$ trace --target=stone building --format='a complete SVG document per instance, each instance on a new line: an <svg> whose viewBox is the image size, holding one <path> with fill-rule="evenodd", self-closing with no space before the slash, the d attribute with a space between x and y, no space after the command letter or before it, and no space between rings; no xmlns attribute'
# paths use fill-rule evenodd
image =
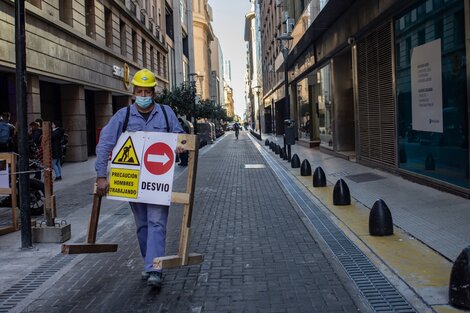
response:
<svg viewBox="0 0 470 313"><path fill-rule="evenodd" d="M177 71L174 67L169 67L170 62L184 64L168 52L177 49L181 50L185 43L184 36L189 36L189 31L185 34L181 30L180 13L177 21L171 13L175 7L181 13L180 2L174 7L170 1L160 0L130 1L90 0L81 1L65 0L28 0L26 4L27 117L29 122L39 117L45 120L60 120L69 135L67 161L82 161L94 154L98 136L101 129L117 109L131 102L132 89L130 82L134 73L141 68L147 68L156 73L159 89L171 86L169 81L175 77L188 75L189 69ZM0 96L3 100L0 104L0 110L11 112L16 121L15 88L15 56L14 1L0 0ZM189 61L192 57L189 52L180 51L179 55ZM171 32L175 33L174 46L170 45L168 38ZM192 6L191 0L183 2ZM192 42L191 38L185 42Z"/></svg>

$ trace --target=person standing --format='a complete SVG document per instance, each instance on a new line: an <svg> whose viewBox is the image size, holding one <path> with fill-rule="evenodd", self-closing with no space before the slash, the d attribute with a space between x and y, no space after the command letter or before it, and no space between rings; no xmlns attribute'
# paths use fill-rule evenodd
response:
<svg viewBox="0 0 470 313"><path fill-rule="evenodd" d="M52 164L55 175L55 181L59 181L62 180L61 169L62 147L62 143L64 134L64 130L60 126L60 122L56 121L52 123L51 143L52 157Z"/></svg>
<svg viewBox="0 0 470 313"><path fill-rule="evenodd" d="M13 140L12 140L15 129L15 128L10 122L10 112L6 112L1 115L0 124L0 152L9 152L13 151Z"/></svg>
<svg viewBox="0 0 470 313"><path fill-rule="evenodd" d="M155 75L147 69L143 69L135 73L132 81L135 102L125 108L120 109L110 120L101 132L99 142L96 148L96 159L95 168L97 175L97 194L101 196L106 195L109 189L107 174L108 158L121 134L127 130L132 131L139 131L184 133L174 112L169 106L158 104L154 101L156 81ZM153 268L153 258L164 256L165 252L166 228L169 206L131 202L130 205L135 219L137 236L141 253L144 260L144 270L141 275L142 279L147 281L147 286L162 287L162 272ZM181 147L177 147L176 153L185 152Z"/></svg>
<svg viewBox="0 0 470 313"><path fill-rule="evenodd" d="M178 165L184 167L188 165L189 153L190 152L186 151L182 153L180 153L180 162ZM178 118L179 121L181 126L185 133L189 134L190 132L190 130L188 126L182 118Z"/></svg>

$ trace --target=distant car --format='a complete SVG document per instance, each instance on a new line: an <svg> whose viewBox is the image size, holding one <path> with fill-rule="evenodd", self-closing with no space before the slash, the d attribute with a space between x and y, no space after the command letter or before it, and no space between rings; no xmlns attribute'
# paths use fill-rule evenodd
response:
<svg viewBox="0 0 470 313"><path fill-rule="evenodd" d="M227 126L227 130L229 131L233 131L234 129L234 123L229 123Z"/></svg>

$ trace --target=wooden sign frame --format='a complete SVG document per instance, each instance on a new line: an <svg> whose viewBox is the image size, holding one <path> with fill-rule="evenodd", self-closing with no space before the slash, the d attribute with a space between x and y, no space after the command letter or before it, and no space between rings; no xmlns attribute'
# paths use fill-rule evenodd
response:
<svg viewBox="0 0 470 313"><path fill-rule="evenodd" d="M155 269L171 268L173 267L200 264L203 260L203 255L195 253L188 253L188 248L190 232L196 177L199 146L199 140L197 135L187 134L178 134L178 139L177 147L181 147L189 152L188 171L186 189L185 193L172 192L172 203L184 204L184 208L180 234L179 253L174 255L155 258L153 262ZM62 244L62 253L67 254L97 253L108 252L116 252L118 244L96 244L96 238L101 202L101 197L96 194L96 185L95 187L93 205L89 223L87 239L85 244Z"/></svg>
<svg viewBox="0 0 470 313"><path fill-rule="evenodd" d="M16 156L12 153L0 153L0 160L6 161L6 167L9 168L10 180L10 188L0 188L0 194L9 194L11 198L11 211L12 221L11 225L1 228L0 229L0 235L7 234L18 230L17 207L17 200L16 177Z"/></svg>

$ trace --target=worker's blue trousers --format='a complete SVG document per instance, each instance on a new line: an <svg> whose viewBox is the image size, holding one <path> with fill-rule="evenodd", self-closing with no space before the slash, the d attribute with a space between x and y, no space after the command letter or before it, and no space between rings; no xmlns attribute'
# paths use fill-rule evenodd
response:
<svg viewBox="0 0 470 313"><path fill-rule="evenodd" d="M137 235L141 252L145 265L145 272L157 271L153 268L153 258L164 256L165 252L166 227L169 207L167 206L139 203L130 203L134 215L137 231Z"/></svg>

